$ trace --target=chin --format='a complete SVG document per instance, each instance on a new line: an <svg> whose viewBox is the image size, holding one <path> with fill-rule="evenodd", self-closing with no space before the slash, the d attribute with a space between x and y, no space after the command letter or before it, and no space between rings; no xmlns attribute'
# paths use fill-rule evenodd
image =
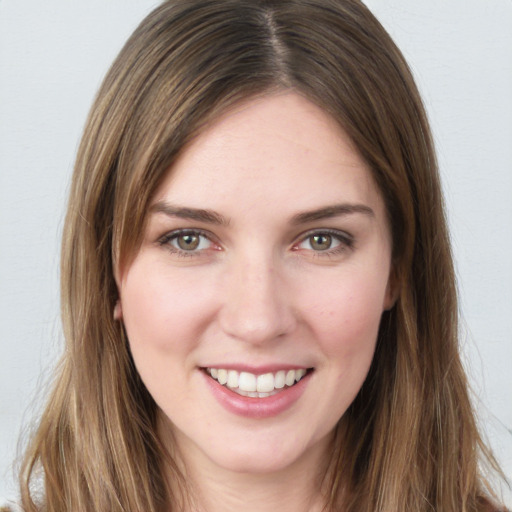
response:
<svg viewBox="0 0 512 512"><path fill-rule="evenodd" d="M262 475L281 472L294 465L298 457L282 454L268 453L265 449L264 451L256 449L255 451L244 450L244 453L238 453L222 454L222 456L213 460L216 465L223 468L227 471L243 474Z"/></svg>
<svg viewBox="0 0 512 512"><path fill-rule="evenodd" d="M291 434L286 439L265 441L260 438L253 442L245 440L238 443L234 442L228 446L217 446L209 454L210 460L216 465L223 468L227 471L235 472L241 474L257 474L262 475L282 472L292 468L297 465L301 465L299 461L318 457L318 463L325 459L328 439L312 444L296 438Z"/></svg>

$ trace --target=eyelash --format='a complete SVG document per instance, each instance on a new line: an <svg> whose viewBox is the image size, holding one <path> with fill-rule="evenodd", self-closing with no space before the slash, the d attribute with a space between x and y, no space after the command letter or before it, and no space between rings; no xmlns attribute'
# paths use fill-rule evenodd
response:
<svg viewBox="0 0 512 512"><path fill-rule="evenodd" d="M311 250L316 258L321 257L332 257L343 253L354 248L354 238L346 232L330 229L316 229L307 232L300 235L300 240L293 245L292 249L296 251L301 250L299 246L310 239L310 245L312 237L317 236L326 236L330 237L335 241L340 243L336 247L323 250L305 249L307 250Z"/></svg>
<svg viewBox="0 0 512 512"><path fill-rule="evenodd" d="M207 239L210 244L217 245L212 239L212 235L204 231L195 229L179 229L166 234L158 240L159 246L165 246L171 253L181 257L196 257L203 251L207 249L193 250L189 250L189 251L175 247L172 243L173 241L185 236L192 236ZM201 239L198 243L201 244Z"/></svg>
<svg viewBox="0 0 512 512"><path fill-rule="evenodd" d="M345 232L331 229L317 229L306 232L300 235L299 241L293 244L292 250L297 251L301 250L300 245L309 240L311 245L312 236L326 236L330 237L335 241L340 243L336 247L323 250L305 249L312 252L315 257L332 257L354 248L354 240L352 236ZM186 235L207 239L210 244L218 248L214 250L221 250L210 233L196 229L181 229L167 233L158 240L159 246L165 246L171 253L181 257L197 257L204 251L209 249L189 250L181 249L173 245L172 242ZM200 239L199 245L202 243Z"/></svg>

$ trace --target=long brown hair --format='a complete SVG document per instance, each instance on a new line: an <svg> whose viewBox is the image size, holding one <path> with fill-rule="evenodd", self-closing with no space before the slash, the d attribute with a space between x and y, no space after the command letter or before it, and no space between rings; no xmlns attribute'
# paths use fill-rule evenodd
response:
<svg viewBox="0 0 512 512"><path fill-rule="evenodd" d="M427 119L416 86L403 56L374 16L358 0L182 0L165 2L142 22L112 65L92 107L78 153L65 224L61 264L62 310L66 348L48 404L25 458L21 478L22 500L25 510L78 511L163 511L186 498L186 487L175 467L173 472L183 496L172 496L162 474L164 465L171 463L156 434L156 406L134 368L122 326L112 318L117 295L114 271L128 265L139 247L149 200L178 154L203 126L234 105L248 98L290 88L317 104L341 124L371 168L386 204L393 236L393 272L400 291L396 306L383 316L374 360L368 378L344 418L343 436L339 431L330 467L326 509L352 511L482 511L486 489L479 472L479 458L493 461L479 436L458 351L456 294L452 261L436 161ZM33 498L31 482L40 470L45 481L40 499Z"/></svg>

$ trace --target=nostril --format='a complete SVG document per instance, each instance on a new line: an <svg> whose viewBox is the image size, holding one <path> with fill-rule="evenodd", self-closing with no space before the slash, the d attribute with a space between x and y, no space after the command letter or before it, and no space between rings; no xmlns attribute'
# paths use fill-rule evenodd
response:
<svg viewBox="0 0 512 512"><path fill-rule="evenodd" d="M224 332L233 338L250 343L259 344L277 340L286 336L293 330L293 322L286 318L286 314L278 311L267 311L253 307L248 306L246 311L234 310L228 312L224 312L221 324Z"/></svg>

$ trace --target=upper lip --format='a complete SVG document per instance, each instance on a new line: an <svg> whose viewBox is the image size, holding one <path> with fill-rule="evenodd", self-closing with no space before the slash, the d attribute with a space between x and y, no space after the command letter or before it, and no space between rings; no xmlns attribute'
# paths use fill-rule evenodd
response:
<svg viewBox="0 0 512 512"><path fill-rule="evenodd" d="M275 363L256 366L242 363L220 363L218 364L209 364L200 367L204 369L210 368L234 370L241 372L246 372L257 375L260 375L268 373L274 373L283 370L292 370L303 369L307 370L312 368L311 366L296 364L275 364Z"/></svg>

